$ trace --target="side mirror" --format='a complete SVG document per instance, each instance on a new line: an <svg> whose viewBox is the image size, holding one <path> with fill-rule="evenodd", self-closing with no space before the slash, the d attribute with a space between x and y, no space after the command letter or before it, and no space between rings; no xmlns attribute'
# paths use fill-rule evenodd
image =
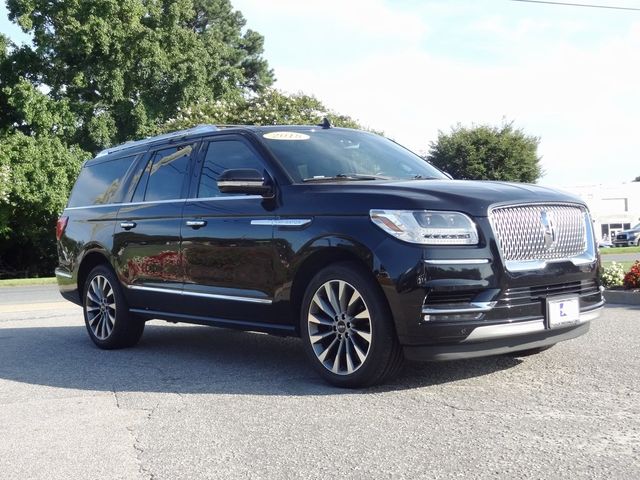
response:
<svg viewBox="0 0 640 480"><path fill-rule="evenodd" d="M273 197L273 188L269 180L265 179L259 171L254 169L230 169L224 171L220 176L217 183L219 191L223 193L240 193L254 195L261 195L265 197Z"/></svg>

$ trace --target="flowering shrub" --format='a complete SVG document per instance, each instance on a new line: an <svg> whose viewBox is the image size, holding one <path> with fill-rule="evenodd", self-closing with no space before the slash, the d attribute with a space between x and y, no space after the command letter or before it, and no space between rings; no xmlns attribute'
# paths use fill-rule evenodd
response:
<svg viewBox="0 0 640 480"><path fill-rule="evenodd" d="M612 262L609 266L604 267L601 272L601 281L604 287L608 288L622 286L623 282L625 276L622 264L616 262Z"/></svg>
<svg viewBox="0 0 640 480"><path fill-rule="evenodd" d="M629 271L624 276L623 282L625 287L629 289L640 288L640 261L636 261Z"/></svg>

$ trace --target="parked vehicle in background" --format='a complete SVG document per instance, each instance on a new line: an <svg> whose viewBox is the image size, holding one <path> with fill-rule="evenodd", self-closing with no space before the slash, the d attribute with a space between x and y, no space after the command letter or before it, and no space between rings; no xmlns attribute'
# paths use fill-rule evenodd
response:
<svg viewBox="0 0 640 480"><path fill-rule="evenodd" d="M640 246L640 223L630 229L621 231L616 234L614 238L613 243L616 247L631 246Z"/></svg>
<svg viewBox="0 0 640 480"><path fill-rule="evenodd" d="M128 347L140 340L146 319L161 319L301 337L308 358L321 376L337 386L358 387L380 383L395 375L405 357L416 360L443 360L499 354L530 354L585 333L604 305L597 274L599 261L590 215L584 203L570 195L533 185L451 180L445 174L394 142L370 133L325 125L319 126L220 127L204 126L106 149L84 165L57 227L59 263L56 273L62 295L83 307L87 332L94 343L104 349Z"/></svg>

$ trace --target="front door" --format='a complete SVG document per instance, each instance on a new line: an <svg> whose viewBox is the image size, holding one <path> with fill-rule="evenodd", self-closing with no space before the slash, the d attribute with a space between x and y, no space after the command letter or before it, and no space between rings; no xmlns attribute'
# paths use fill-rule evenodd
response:
<svg viewBox="0 0 640 480"><path fill-rule="evenodd" d="M206 141L203 145L195 167L197 174L191 190L191 194L184 207L181 229L183 258L185 270L184 296L190 300L184 304L192 315L222 319L241 320L253 319L258 323L270 322L271 305L274 294L273 279L274 254L273 239L274 200L269 200L257 195L223 194L217 189L217 180L223 171L234 168L252 168L264 173L267 169L262 158L249 142L239 135L228 135Z"/></svg>

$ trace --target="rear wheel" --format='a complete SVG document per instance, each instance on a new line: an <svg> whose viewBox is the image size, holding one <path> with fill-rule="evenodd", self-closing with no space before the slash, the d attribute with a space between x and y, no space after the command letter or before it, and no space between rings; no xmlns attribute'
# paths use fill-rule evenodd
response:
<svg viewBox="0 0 640 480"><path fill-rule="evenodd" d="M99 347L105 349L115 349L133 346L139 341L144 329L144 321L138 319L130 314L120 284L112 270L105 265L99 265L90 272L85 283L83 299L83 309L86 328L92 341Z"/></svg>
<svg viewBox="0 0 640 480"><path fill-rule="evenodd" d="M336 386L354 388L378 384L396 373L400 367L403 359L401 347L398 343L390 311L383 296L374 280L355 263L340 263L321 270L311 281L307 288L302 306L300 329L305 350L314 367L324 379Z"/></svg>

